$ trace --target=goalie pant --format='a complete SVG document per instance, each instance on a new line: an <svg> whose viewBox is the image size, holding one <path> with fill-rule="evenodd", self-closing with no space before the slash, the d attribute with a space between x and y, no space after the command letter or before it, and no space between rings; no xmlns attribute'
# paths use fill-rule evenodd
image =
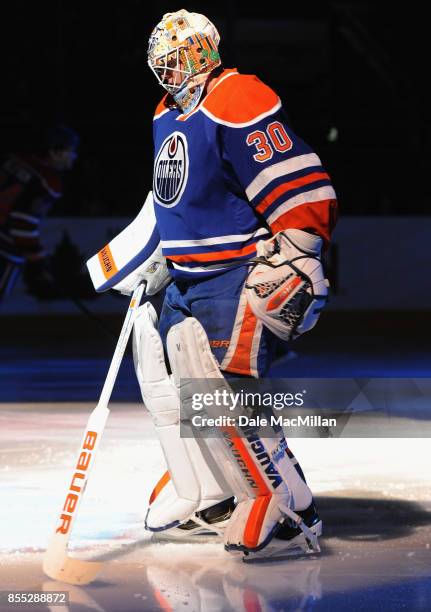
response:
<svg viewBox="0 0 431 612"><path fill-rule="evenodd" d="M302 472L284 440L282 432L278 438L258 440L252 434L241 439L235 431L225 432L231 453L221 449L218 440L179 439L179 385L187 378L219 378L221 387L228 386L217 363L229 375L263 375L269 367L274 336L258 321L246 304L244 287L248 269L239 268L214 278L191 284L172 283L167 289L158 332L155 313L149 314L150 304L145 306L135 325L134 338L135 364L144 402L152 415L170 474L162 477L153 494L146 522L148 528L153 531L166 530L195 517L195 513L234 495L239 502L225 532L225 545L230 550L251 550L263 548L272 538L279 523L290 509L299 511L308 507L312 500L311 492L302 478ZM268 474L266 461L260 462L258 457L273 456L281 441L285 444L285 453L271 467L274 473ZM176 388L168 374L164 361L164 352L168 354Z"/></svg>
<svg viewBox="0 0 431 612"><path fill-rule="evenodd" d="M262 324L255 316L247 302L245 290L245 284L249 271L249 265L227 271L219 276L190 283L173 282L167 288L160 318L159 331L165 347L167 335L172 326L182 321L187 316L195 317L202 325L207 335L211 349L223 371L232 375L241 375L257 377L263 376L268 372L277 339Z"/></svg>

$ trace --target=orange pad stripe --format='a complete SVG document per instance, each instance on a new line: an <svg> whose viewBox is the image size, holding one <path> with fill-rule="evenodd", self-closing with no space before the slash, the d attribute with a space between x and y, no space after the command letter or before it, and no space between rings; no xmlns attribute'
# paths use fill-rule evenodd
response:
<svg viewBox="0 0 431 612"><path fill-rule="evenodd" d="M149 501L149 505L151 505L163 489L166 486L170 479L170 475L169 471L166 471L157 483L154 488L151 494Z"/></svg>
<svg viewBox="0 0 431 612"><path fill-rule="evenodd" d="M227 426L220 429L228 434L230 441L244 462L253 479L257 486L258 496L270 496L271 492L261 473L255 463L245 444L244 440L240 437L237 437L237 431L235 427Z"/></svg>
<svg viewBox="0 0 431 612"><path fill-rule="evenodd" d="M250 548L255 548L259 543L259 538L267 510L271 499L271 495L266 495L264 496L259 496L255 501L248 517L243 540L244 545Z"/></svg>
<svg viewBox="0 0 431 612"><path fill-rule="evenodd" d="M230 372L251 375L251 354L254 336L257 323L257 319L247 302L236 347L233 355L225 370Z"/></svg>
<svg viewBox="0 0 431 612"><path fill-rule="evenodd" d="M267 509L272 495L270 490L249 452L243 439L232 435L232 431L236 433L234 428L230 427L223 430L229 434L230 440L246 466L257 486L258 496L254 502L245 527L244 536L244 543L247 547L252 548L256 547L259 541L259 537Z"/></svg>

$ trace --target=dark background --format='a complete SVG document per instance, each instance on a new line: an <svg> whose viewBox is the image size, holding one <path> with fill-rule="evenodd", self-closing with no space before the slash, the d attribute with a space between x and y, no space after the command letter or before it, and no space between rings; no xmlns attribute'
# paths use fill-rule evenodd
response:
<svg viewBox="0 0 431 612"><path fill-rule="evenodd" d="M136 215L151 184L152 158L152 113L163 92L146 64L146 51L149 34L164 12L183 8L205 13L220 29L222 58L226 67L236 66L242 72L256 74L280 94L294 130L317 151L331 175L339 198L341 214L428 214L430 152L430 135L428 81L428 21L414 3L401 6L384 2L308 2L262 3L258 9L245 2L146 2L142 0L123 0L111 3L94 0L17 0L2 5L0 38L2 46L0 121L1 127L0 154L34 149L39 127L54 120L66 121L80 133L82 140L81 155L54 215Z"/></svg>

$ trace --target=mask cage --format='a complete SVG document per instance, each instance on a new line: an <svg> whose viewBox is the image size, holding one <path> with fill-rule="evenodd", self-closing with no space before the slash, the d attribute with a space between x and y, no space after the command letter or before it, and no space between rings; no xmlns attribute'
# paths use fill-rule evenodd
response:
<svg viewBox="0 0 431 612"><path fill-rule="evenodd" d="M149 66L155 75L158 81L169 93L173 94L183 87L184 84L193 73L186 47L178 47L175 49L160 55L148 61Z"/></svg>
<svg viewBox="0 0 431 612"><path fill-rule="evenodd" d="M175 48L148 60L148 64L155 75L158 81L169 93L173 95L183 88L190 78L198 74L212 71L214 68L220 64L220 57L215 44L211 37L207 36L195 35L189 41L189 45L182 45Z"/></svg>

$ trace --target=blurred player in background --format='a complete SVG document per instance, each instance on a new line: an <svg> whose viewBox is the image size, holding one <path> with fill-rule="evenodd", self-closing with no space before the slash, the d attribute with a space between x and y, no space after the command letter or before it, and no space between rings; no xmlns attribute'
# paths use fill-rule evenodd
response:
<svg viewBox="0 0 431 612"><path fill-rule="evenodd" d="M326 301L327 289L320 258L322 247L328 243L336 218L336 195L317 154L290 129L277 94L256 77L223 67L218 49L220 37L216 27L204 16L182 10L164 15L149 39L148 64L166 93L156 109L153 122L155 152L153 190L136 222L146 217L141 232L130 232L130 239L109 244L88 263L95 286L103 290L113 286L125 294L145 280L148 294L154 294L169 281L159 322L149 302L142 306L134 326L134 350L135 366L144 402L153 417L168 469L154 488L146 518L146 529L174 538L211 531L223 534L225 549L248 557L280 555L295 549L317 551L322 524L303 474L280 429L269 438L262 438L257 431L222 431L225 439L180 437L180 423L189 428L192 415L187 409L194 393L187 380L200 380L198 390L211 392L210 379L228 390L226 379L233 376L262 377L269 371L276 337L290 341L314 326ZM140 246L131 250L131 242L138 233ZM185 411L180 415L180 394Z"/></svg>
<svg viewBox="0 0 431 612"><path fill-rule="evenodd" d="M22 271L29 291L40 297L58 296L58 289L55 284L50 268L48 255L40 239L40 224L63 192L63 173L72 169L77 158L80 138L74 130L64 125L56 124L47 130L39 151L32 154L9 156L0 168L0 302L9 296Z"/></svg>

